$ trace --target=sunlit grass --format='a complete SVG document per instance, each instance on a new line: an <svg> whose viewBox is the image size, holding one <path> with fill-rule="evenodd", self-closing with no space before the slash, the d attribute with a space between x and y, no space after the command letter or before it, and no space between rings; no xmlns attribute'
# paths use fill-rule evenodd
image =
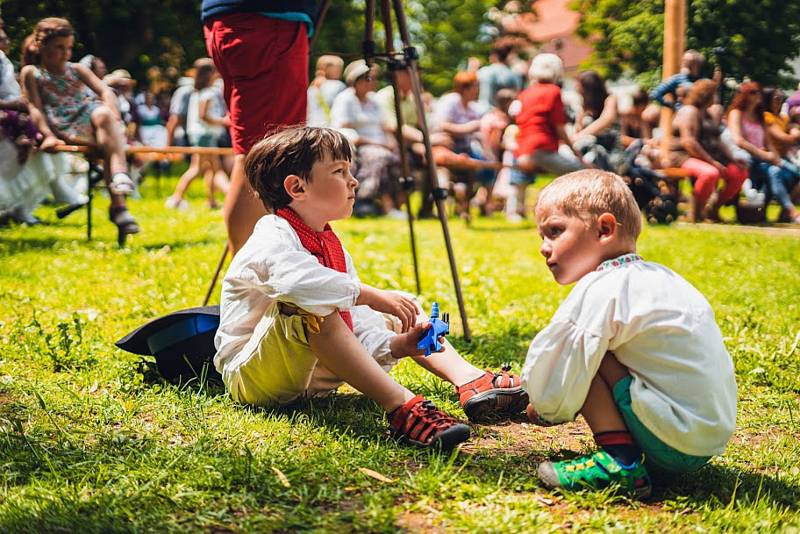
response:
<svg viewBox="0 0 800 534"><path fill-rule="evenodd" d="M264 411L238 407L219 388L177 387L157 382L135 356L116 350L112 342L153 316L200 304L222 250L224 231L220 213L207 211L197 184L189 212L167 211L162 200L175 180L166 180L159 198L152 183L144 188L144 198L131 204L143 228L124 251L116 249L114 227L104 218L105 199L97 199L94 242L84 241L85 215L80 212L59 223L48 207L37 212L49 223L41 227L0 229L0 532L74 531L319 530L352 531L443 530L473 532L550 530L582 527L618 530L777 530L800 526L800 401L800 239L796 236L737 232L734 228L647 227L638 252L677 271L704 293L712 305L735 363L740 391L738 430L727 454L694 475L659 482L653 502L633 503L605 492L562 495L537 487L535 463L546 457L587 451L592 442L582 422L546 430L518 423L474 428L472 443L451 457L397 445L387 437L384 417L375 405L350 390L291 409ZM426 305L435 299L454 319L454 343L477 365L494 367L508 360L518 372L531 338L543 327L569 290L554 283L538 253L539 239L532 224L511 225L499 218L478 220L470 227L451 219L451 229L473 340L464 342L438 221L415 223L421 267L422 295ZM386 220L348 220L334 224L365 282L378 286L415 291L406 223ZM405 361L393 372L398 380L462 417L453 389ZM363 474L363 466L393 479L387 484Z"/></svg>

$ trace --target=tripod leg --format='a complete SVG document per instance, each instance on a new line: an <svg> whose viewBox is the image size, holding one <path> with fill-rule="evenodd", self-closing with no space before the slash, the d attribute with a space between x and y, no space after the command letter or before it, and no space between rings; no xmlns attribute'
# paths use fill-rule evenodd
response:
<svg viewBox="0 0 800 534"><path fill-rule="evenodd" d="M403 134L403 128L404 124L401 107L402 96L400 93L397 78L397 70L398 66L392 59L395 53L392 33L390 0L382 0L381 9L384 25L386 41L386 52L390 59L389 66L391 73L390 77L393 89L396 120L395 134L399 148L402 174L402 180L401 187L405 195L406 210L409 229L410 241L417 294L421 294L421 288L415 238L413 218L410 202L410 195L413 190L413 180L411 175L407 148Z"/></svg>
<svg viewBox="0 0 800 534"><path fill-rule="evenodd" d="M419 127L422 132L429 180L433 194L444 238L464 333L465 340L471 341L471 334L468 324L459 277L451 242L443 198L437 191L438 187L429 133L424 111L424 104L421 97L422 89L417 63L416 51L410 44L410 38L402 0L392 0L399 33L402 41L411 79L412 89L414 96Z"/></svg>
<svg viewBox="0 0 800 534"><path fill-rule="evenodd" d="M224 264L226 258L228 254L229 248L228 244L226 241L224 249L217 266L206 294L203 302L203 306L207 305L209 301L214 288L216 285L219 275Z"/></svg>

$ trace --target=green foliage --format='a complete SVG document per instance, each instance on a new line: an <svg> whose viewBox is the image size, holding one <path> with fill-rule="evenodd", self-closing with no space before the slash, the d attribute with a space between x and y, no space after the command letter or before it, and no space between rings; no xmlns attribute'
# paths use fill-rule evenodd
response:
<svg viewBox="0 0 800 534"><path fill-rule="evenodd" d="M413 32L414 44L420 49L425 89L439 95L452 89L452 80L457 71L464 68L468 57L477 56L485 61L493 41L486 31L491 26L486 15L489 9L505 2L500 2L489 0L426 0L418 2L409 2L408 8L411 28Z"/></svg>
<svg viewBox="0 0 800 534"><path fill-rule="evenodd" d="M11 57L19 58L19 45L38 20L46 16L60 16L70 20L77 31L74 60L90 52L104 58L110 68L127 68L136 79L144 80L147 69L152 66L173 67L179 71L188 67L195 58L206 56L198 0L141 0L133 3L110 0L87 0L79 2L64 0L43 0L32 2L21 0L3 0L1 13L12 41ZM437 94L450 90L453 76L469 55L485 58L491 46L491 25L486 17L488 9L504 3L490 0L433 0L404 3L413 45L420 50L425 88ZM338 0L331 3L312 53L310 69L313 76L313 63L319 55L329 53L340 55L347 62L361 57L365 22L365 0ZM383 50L385 45L379 5L376 9L375 38L378 49ZM396 48L401 49L398 32L395 25Z"/></svg>
<svg viewBox="0 0 800 534"><path fill-rule="evenodd" d="M741 79L746 76L768 85L781 84L785 86L792 81L783 70L789 70L788 61L800 55L800 0L768 0L757 2L746 0L688 0L687 47L699 50L705 54L712 66L720 65L726 75ZM663 45L664 2L653 0L574 0L571 6L582 14L579 32L583 37L591 39L596 49L586 66L595 68L608 77L615 78L624 73L633 73L645 87L651 87L659 80ZM714 54L721 47L726 51L722 54Z"/></svg>
<svg viewBox="0 0 800 534"><path fill-rule="evenodd" d="M0 4L7 31L12 41L11 57L19 58L19 47L23 38L31 32L37 21L44 17L55 16L67 18L76 30L76 44L73 57L75 61L89 52L105 59L110 69L127 68L135 78L144 80L146 69L152 66L184 68L197 58L206 56L200 19L200 2L195 0L138 0L134 2L122 2L114 0L89 0L77 2L66 0L42 0L38 1L4 0Z"/></svg>
<svg viewBox="0 0 800 534"><path fill-rule="evenodd" d="M656 497L644 506L606 492L556 493L538 487L536 462L584 453L594 445L583 421L550 428L514 423L473 427L473 440L450 456L400 446L387 437L385 417L375 404L347 387L330 397L270 411L237 406L221 388L196 384L177 388L142 373L140 358L114 348L114 341L152 317L201 303L225 239L221 212L207 211L201 183L193 185L186 213L164 209L163 198L176 185L174 177L157 186L149 177L140 199L129 201L143 228L122 251L114 243L116 231L104 214L109 200L96 196L95 241L85 242L85 213L59 221L49 206L37 211L45 226L0 228L0 532L351 532L444 531L449 532L630 531L793 532L800 528L800 416L800 287L797 283L800 242L795 233L745 231L728 225L645 227L637 248L644 257L665 264L690 280L710 301L735 366L739 390L738 429L725 454L697 473L656 481ZM483 368L509 361L518 373L531 338L544 327L570 289L556 285L537 250L540 239L532 223L512 225L497 217L473 221L470 227L451 218L451 230L473 336L469 344L462 338L438 221L415 221L425 306L435 299L453 316L453 343L466 358ZM336 221L335 227L366 284L414 291L405 222L381 219ZM405 359L391 373L403 385L430 398L452 415L464 417L452 387ZM394 480L390 484L372 479L359 468L374 470Z"/></svg>

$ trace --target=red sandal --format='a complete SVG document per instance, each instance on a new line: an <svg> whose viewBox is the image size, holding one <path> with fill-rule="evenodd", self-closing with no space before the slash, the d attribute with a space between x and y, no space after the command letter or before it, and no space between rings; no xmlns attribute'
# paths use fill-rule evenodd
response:
<svg viewBox="0 0 800 534"><path fill-rule="evenodd" d="M456 387L456 391L459 395L459 400L469 420L473 422L482 422L506 418L523 412L528 404L528 395L521 385L521 381L518 376L509 374L510 366L504 365L499 372L486 371L484 375L466 384Z"/></svg>
<svg viewBox="0 0 800 534"><path fill-rule="evenodd" d="M424 448L438 448L444 450L448 450L467 440L470 435L470 430L467 425L444 413L431 402L418 395L390 413L388 417L391 431L396 439Z"/></svg>

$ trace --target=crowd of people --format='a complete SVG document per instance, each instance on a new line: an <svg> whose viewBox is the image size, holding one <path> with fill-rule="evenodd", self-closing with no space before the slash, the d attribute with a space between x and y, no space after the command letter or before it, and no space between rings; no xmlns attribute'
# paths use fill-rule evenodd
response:
<svg viewBox="0 0 800 534"><path fill-rule="evenodd" d="M680 168L692 178L691 221L718 222L720 206L739 203L764 211L764 205L773 199L781 206L779 221L800 223L795 202L800 194L800 173L795 162L800 133L800 95L788 100L781 90L746 81L738 87L726 109L722 103L719 75L712 79L701 77L706 66L702 54L690 50L684 55L681 71L648 93L640 89L624 95L613 93L599 73L591 70L579 72L574 81L574 99L565 98L562 61L555 54L537 54L527 66L527 78L519 75L520 58L511 63L512 51L507 47L493 49L488 66L473 59L453 79L452 90L437 99L423 94L435 157L440 165L439 186L452 189L457 213L468 218L470 203L477 205L483 215L502 208L511 221L525 217L525 191L539 173L560 175L583 168L597 168L625 175L643 211L662 223L676 218L680 193L661 171ZM398 206L404 201L398 188L399 165L393 88L389 85L377 91L378 69L359 59L346 66L338 56L320 56L315 77L308 90L308 125L329 126L344 132L356 147L356 176L360 182L356 213L380 213L403 217ZM421 169L424 153L407 70L398 70L397 83L402 94L403 136L413 161ZM661 149L660 107L670 107L675 111L666 152ZM472 171L450 170L458 160L478 163Z"/></svg>
<svg viewBox="0 0 800 534"><path fill-rule="evenodd" d="M70 62L75 39L73 27L66 19L51 17L40 20L23 43L19 70L8 57L9 39L0 20L0 208L0 218L30 225L41 222L32 212L48 197L65 206L58 210L58 217L65 217L88 202L84 185L74 178L86 171L73 156L52 150L59 145L89 145L102 156L104 180L111 200L109 218L123 235L138 233L140 227L127 206L126 197L135 193L144 162L126 155L126 146L137 144L158 147L173 145L215 147L230 146L227 114L220 81L211 59L201 58L178 80L174 92L159 68L148 71L149 83L137 92L137 81L124 69L109 71L102 58L89 54L77 62ZM205 180L209 208L219 208L215 193L226 194L231 163L218 156L195 155L166 203L170 208L186 209L184 195L192 180L202 175Z"/></svg>
<svg viewBox="0 0 800 534"><path fill-rule="evenodd" d="M685 53L681 72L647 93L641 90L625 95L612 92L597 71L582 71L565 86L562 61L556 55L542 53L525 62L509 47L496 47L485 66L472 57L454 77L451 91L435 99L429 92L422 95L437 167L438 186L452 191L456 213L468 219L473 205L484 215L502 209L509 220L526 218L525 191L539 173L560 175L583 168L610 170L625 176L647 218L663 222L675 219L680 192L665 185L662 168L680 168L692 176L691 220L718 221L720 206L734 203L761 210L772 200L781 206L779 221L800 223L800 214L795 205L800 194L797 146L800 141L800 94L788 99L779 88L763 88L755 82L741 83L726 110L722 103L719 77L704 79L705 59L695 51ZM112 200L109 216L124 234L140 230L126 203L126 197L135 191L141 163L125 155L125 145L230 147L230 123L222 81L211 58L200 58L174 85L157 69L151 69L149 83L141 90L125 69L109 71L102 58L89 54L76 63L70 61L75 32L66 19L43 18L23 44L19 76L7 55L9 40L0 25L0 150L16 156L1 158L0 215L27 224L39 223L32 211L48 196L65 205L58 213L64 217L87 202L84 192L70 185L71 157L51 151L58 144L89 144L106 156L105 181ZM387 83L379 90L380 69L360 59L347 64L338 56L321 55L307 93L307 125L334 128L344 133L356 149L355 176L360 182L355 214L404 218L405 191L400 186L401 170L393 86ZM217 196L227 194L233 159L212 155L194 155L165 206L186 210L185 192L197 177L203 176L209 208L219 208ZM400 68L393 71L400 96L401 134L417 177L422 180L425 152L408 69ZM659 118L661 106L674 108L669 149L663 154ZM420 217L431 215L431 204L423 201Z"/></svg>

